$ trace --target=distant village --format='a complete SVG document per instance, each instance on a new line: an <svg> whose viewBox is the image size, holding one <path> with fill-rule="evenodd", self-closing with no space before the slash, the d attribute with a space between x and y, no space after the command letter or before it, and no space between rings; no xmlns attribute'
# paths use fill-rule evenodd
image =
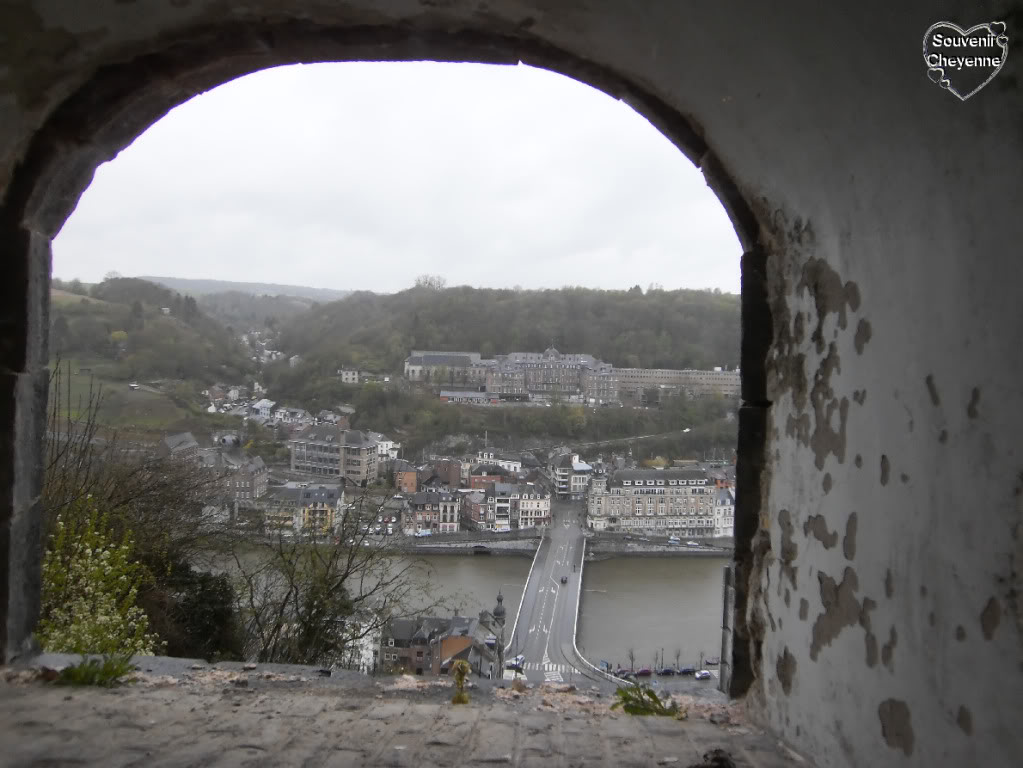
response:
<svg viewBox="0 0 1023 768"><path fill-rule="evenodd" d="M401 444L381 433L349 427L355 408L342 404L315 414L268 399L258 383L250 390L242 385L209 387L209 410L240 417L243 429L214 433L203 447L190 432L166 437L158 448L163 455L190 461L218 478L219 502L208 506L209 514L220 520L246 521L262 530L329 538L335 532L344 511L356 504L376 510L362 522L362 533L373 535L433 536L470 531L499 533L551 525L551 498L583 502L590 530L694 538L731 538L734 531L734 467L726 463L677 462L669 468L640 468L630 455L584 456L567 446L538 455L532 452L506 453L483 449L472 455L432 455L414 463L401 457ZM669 389L693 397L737 394L739 371L679 371L652 369L618 369L584 354L565 355L550 347L542 353L515 353L485 360L477 353L413 351L405 361L405 377L412 382L444 381L476 386L479 390L440 390L440 397L453 403L474 402L479 398L562 399L598 405L615 404L647 388ZM246 454L243 438L249 425L271 428L287 444L289 463L271 470L261 458ZM359 372L339 368L338 375L348 384L364 380Z"/></svg>

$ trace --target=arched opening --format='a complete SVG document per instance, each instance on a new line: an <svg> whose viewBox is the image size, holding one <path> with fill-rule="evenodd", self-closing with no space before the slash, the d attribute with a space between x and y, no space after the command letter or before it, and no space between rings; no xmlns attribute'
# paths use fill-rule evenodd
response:
<svg viewBox="0 0 1023 768"><path fill-rule="evenodd" d="M254 32L250 27L218 29L216 36L198 43L195 37L128 63L102 70L61 106L38 134L10 188L6 210L15 217L17 229L29 232L36 252L49 252L49 240L74 208L98 164L112 157L167 111L196 93L239 75L279 63L323 60L428 58L499 63L526 61L567 75L620 98L647 118L700 168L730 216L744 250L743 363L745 408L740 416L739 469L748 489L755 488L765 434L755 427L765 404L764 396L749 396L764 379L763 358L770 335L762 254L752 248L759 238L754 215L700 136L681 115L649 93L624 79L573 57L521 39L437 35L423 36L396 35L381 42L378 30L332 35L312 26L288 24ZM729 609L736 639L731 666L731 693L742 694L753 680L749 642L745 634L745 590L738 588ZM741 585L750 562L750 542L758 521L757 499L739 488L736 519L736 561Z"/></svg>

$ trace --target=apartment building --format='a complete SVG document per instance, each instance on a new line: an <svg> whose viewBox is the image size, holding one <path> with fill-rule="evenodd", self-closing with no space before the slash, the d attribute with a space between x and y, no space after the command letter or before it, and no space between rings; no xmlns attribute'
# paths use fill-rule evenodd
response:
<svg viewBox="0 0 1023 768"><path fill-rule="evenodd" d="M591 492L587 501L587 526L594 530L637 532L663 536L672 535L709 538L715 535L715 508L716 496L719 492L701 468L617 470L609 479L604 492Z"/></svg>
<svg viewBox="0 0 1023 768"><path fill-rule="evenodd" d="M733 490L727 488L721 488L716 491L714 507L714 537L734 537L734 509L735 503Z"/></svg>
<svg viewBox="0 0 1023 768"><path fill-rule="evenodd" d="M263 512L265 529L270 533L279 532L289 535L299 532L317 537L326 537L332 535L339 521L345 498L343 484L323 484L289 483L285 486L273 489L256 505Z"/></svg>
<svg viewBox="0 0 1023 768"><path fill-rule="evenodd" d="M457 352L412 350L404 362L404 375L409 380L443 385L452 384L485 383L488 368L481 363L481 355L477 352Z"/></svg>
<svg viewBox="0 0 1023 768"><path fill-rule="evenodd" d="M430 491L415 493L409 498L402 525L406 533L412 534L428 531L432 533L454 533L460 530L460 514L461 500L457 495L445 492L435 492Z"/></svg>
<svg viewBox="0 0 1023 768"><path fill-rule="evenodd" d="M615 369L620 395L640 395L645 389L664 388L686 393L691 396L696 397L718 394L728 397L737 397L740 392L740 372L736 370L727 371L717 366L714 370L621 368Z"/></svg>
<svg viewBox="0 0 1023 768"><path fill-rule="evenodd" d="M516 473L521 471L523 465L521 457L497 453L492 450L479 450L477 454L476 463L480 465L490 464L499 466L511 473Z"/></svg>
<svg viewBox="0 0 1023 768"><path fill-rule="evenodd" d="M346 430L332 424L318 424L303 429L287 442L291 456L291 467L293 471L344 479L357 486L364 487L378 478L378 455L376 443L364 433L358 430Z"/></svg>
<svg viewBox="0 0 1023 768"><path fill-rule="evenodd" d="M507 483L497 482L486 489L486 500L488 511L493 510L492 529L506 531L520 528L549 525L551 520L551 495L542 486L532 483Z"/></svg>
<svg viewBox="0 0 1023 768"><path fill-rule="evenodd" d="M556 456L549 468L549 473L554 481L554 490L559 498L577 500L582 499L586 492L592 472L592 466L582 461L578 454L566 454Z"/></svg>
<svg viewBox="0 0 1023 768"><path fill-rule="evenodd" d="M401 493L410 494L414 494L418 489L418 469L408 461L398 459L393 463L393 475L395 488Z"/></svg>

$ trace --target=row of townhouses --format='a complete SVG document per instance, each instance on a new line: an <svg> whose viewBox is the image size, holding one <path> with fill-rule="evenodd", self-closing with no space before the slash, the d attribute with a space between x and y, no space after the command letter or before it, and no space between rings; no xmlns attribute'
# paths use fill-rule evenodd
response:
<svg viewBox="0 0 1023 768"><path fill-rule="evenodd" d="M528 396L537 398L575 400L594 405L615 404L627 397L635 397L652 388L701 396L716 394L739 396L739 370L650 369L616 368L587 354L564 354L552 347L541 353L515 352L483 360L479 353L412 350L404 365L405 376L409 381L429 383L443 388L441 397L447 401L487 405L509 396Z"/></svg>

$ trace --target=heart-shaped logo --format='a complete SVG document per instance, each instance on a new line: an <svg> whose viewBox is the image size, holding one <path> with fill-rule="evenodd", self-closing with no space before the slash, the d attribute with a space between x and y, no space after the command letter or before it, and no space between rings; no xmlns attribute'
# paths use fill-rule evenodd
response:
<svg viewBox="0 0 1023 768"><path fill-rule="evenodd" d="M932 25L923 36L923 57L928 68L927 75L930 80L951 92L961 100L965 100L976 93L994 78L1003 66L1008 52L1008 41L1005 22L992 22L981 24L965 30L950 22L939 22Z"/></svg>

